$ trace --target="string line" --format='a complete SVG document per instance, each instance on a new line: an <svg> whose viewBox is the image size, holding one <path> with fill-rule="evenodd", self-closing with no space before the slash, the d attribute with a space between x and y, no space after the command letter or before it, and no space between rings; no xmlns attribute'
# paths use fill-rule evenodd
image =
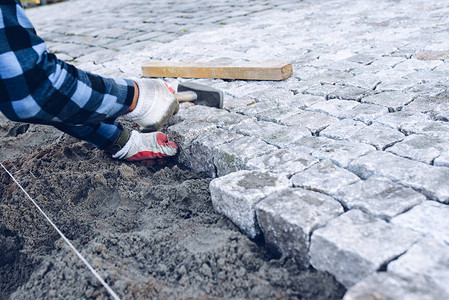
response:
<svg viewBox="0 0 449 300"><path fill-rule="evenodd" d="M65 236L52 221L40 207L20 184L11 173L7 170L5 166L0 162L0 164L6 172L13 180L31 201L34 205L36 207L63 239L75 253L79 258L87 267L106 289L112 297L116 300L121 300L118 296L112 289L96 271L82 255Z"/></svg>

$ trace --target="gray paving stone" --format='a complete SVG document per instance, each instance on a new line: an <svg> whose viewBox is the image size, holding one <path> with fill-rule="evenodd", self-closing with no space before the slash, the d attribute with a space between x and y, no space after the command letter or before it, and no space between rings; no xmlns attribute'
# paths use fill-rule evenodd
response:
<svg viewBox="0 0 449 300"><path fill-rule="evenodd" d="M311 240L310 253L312 266L318 270L326 271L334 275L336 279L348 288L370 275L374 273L383 265L394 259L405 251L420 238L419 234L400 227L395 226L357 210L351 210L330 221L325 227L315 230L312 235Z"/></svg>
<svg viewBox="0 0 449 300"><path fill-rule="evenodd" d="M244 98L232 98L226 99L223 104L223 109L224 109L231 112L236 112L240 109L255 104L256 102L254 99L246 97L242 97Z"/></svg>
<svg viewBox="0 0 449 300"><path fill-rule="evenodd" d="M437 287L437 289L443 291L446 296L445 298L449 297L449 285L447 284L449 280L449 245L431 238L424 238L411 247L406 253L388 265L387 271L405 278L421 278L430 286Z"/></svg>
<svg viewBox="0 0 449 300"><path fill-rule="evenodd" d="M420 278L401 278L400 276L387 272L378 272L366 278L349 289L342 300L376 299L384 299L399 300L403 299L412 300L433 300L446 299L449 295L436 286L424 281Z"/></svg>
<svg viewBox="0 0 449 300"><path fill-rule="evenodd" d="M243 138L234 140L229 143L223 144L215 147L214 156L214 163L217 169L217 175L222 176L239 170L243 170L247 169L247 164L250 159L257 157L276 151L278 149L254 137L243 137Z"/></svg>
<svg viewBox="0 0 449 300"><path fill-rule="evenodd" d="M184 165L197 172L205 173L207 176L214 177L218 176L214 160L215 147L231 142L231 141L244 138L240 135L223 129L215 129L198 135L197 138L192 141L190 145L189 151L191 155L182 161Z"/></svg>
<svg viewBox="0 0 449 300"><path fill-rule="evenodd" d="M309 267L309 256L310 236L314 230L325 225L329 221L344 212L341 205L331 197L315 192L302 189L291 189L293 188L277 192L272 194L260 202L256 206L256 211L257 219L265 238L266 243L273 247L286 256L293 256L300 265L305 268Z"/></svg>
<svg viewBox="0 0 449 300"><path fill-rule="evenodd" d="M252 120L247 122L243 122L232 127L232 130L244 135L256 137L269 144L280 148L284 148L292 143L296 142L302 138L307 136L311 136L310 131L304 127L300 126L288 126L280 125L275 123L263 121L258 121Z"/></svg>
<svg viewBox="0 0 449 300"><path fill-rule="evenodd" d="M293 151L284 149L280 149L265 155L253 158L248 161L246 165L251 170L266 170L273 173L282 173L288 176L290 176L303 170L318 162L318 160L307 154L300 152Z"/></svg>
<svg viewBox="0 0 449 300"><path fill-rule="evenodd" d="M305 127L310 130L314 134L315 134L321 131L330 125L339 122L338 118L333 117L320 113L308 111L304 111L300 113L292 116L288 116L279 120L281 124L290 125L297 125Z"/></svg>
<svg viewBox="0 0 449 300"><path fill-rule="evenodd" d="M320 132L320 136L326 137L332 139L341 140L348 139L355 135L358 131L367 126L363 122L345 119L331 125L322 131Z"/></svg>
<svg viewBox="0 0 449 300"><path fill-rule="evenodd" d="M391 147L387 149L387 151L395 154L402 157L408 158L429 164L432 164L434 160L438 157L445 151L449 150L449 141L445 139L437 137L420 134L415 134L405 137L403 141L397 143Z"/></svg>
<svg viewBox="0 0 449 300"><path fill-rule="evenodd" d="M356 158L364 155L371 151L375 151L376 150L373 146L361 143L355 142L350 142L342 140L334 140L320 137L321 145L311 152L311 156L321 159L329 159L338 166L343 168L347 168L349 164L352 160Z"/></svg>
<svg viewBox="0 0 449 300"><path fill-rule="evenodd" d="M368 96L360 100L363 103L367 103L380 105L386 107L390 112L399 111L406 105L410 103L414 99L414 95L400 92L384 92Z"/></svg>
<svg viewBox="0 0 449 300"><path fill-rule="evenodd" d="M409 133L402 130L405 127L412 127L417 125L423 122L430 121L429 117L424 114L416 112L408 111L397 111L399 112L388 113L390 114L382 115L373 121L390 127L401 131L407 134Z"/></svg>
<svg viewBox="0 0 449 300"><path fill-rule="evenodd" d="M192 154L190 148L192 141L196 138L202 133L212 130L216 129L215 125L211 123L195 121L185 121L174 125L167 128L167 134L169 139L174 141L178 144L179 148L178 160L182 163L187 162Z"/></svg>
<svg viewBox="0 0 449 300"><path fill-rule="evenodd" d="M372 145L378 150L382 150L404 139L405 135L398 131L386 126L376 123L372 124L372 125L362 128L349 137L348 140L355 141Z"/></svg>
<svg viewBox="0 0 449 300"><path fill-rule="evenodd" d="M207 122L214 123L217 127L226 129L228 130L240 124L247 122L251 122L251 123L255 121L255 119L247 116L242 115L237 113L232 113L231 111L231 113L212 115L206 118Z"/></svg>
<svg viewBox="0 0 449 300"><path fill-rule="evenodd" d="M447 184L449 177L449 169L444 167L433 166L403 158L387 152L375 151L354 160L349 164L349 170L356 174L362 178L367 178L373 176L377 176L386 177L402 185L410 187L422 193L431 199L437 200L444 203L449 203L449 188Z"/></svg>
<svg viewBox="0 0 449 300"><path fill-rule="evenodd" d="M370 177L370 178L342 188L333 196L338 200L348 209L358 209L370 215L389 221L391 218L408 210L414 206L426 200L426 197L410 188L405 187L395 183L389 179L381 177Z"/></svg>
<svg viewBox="0 0 449 300"><path fill-rule="evenodd" d="M227 216L230 219L249 236L253 238L261 233L256 217L255 207L257 203L268 196L272 193L291 187L291 184L285 176L273 174L267 172L253 171L247 171L243 170L212 180L210 184L211 197L213 205L216 211Z"/></svg>
<svg viewBox="0 0 449 300"><path fill-rule="evenodd" d="M433 136L438 137L449 139L449 122L433 121L422 121L424 122L407 123L402 126L402 131L408 135L416 133L420 133Z"/></svg>
<svg viewBox="0 0 449 300"><path fill-rule="evenodd" d="M433 237L438 240L443 241L449 244L449 206L433 201L426 201L421 204L416 206L409 211L396 217L391 220L391 223L419 232L424 235Z"/></svg>
<svg viewBox="0 0 449 300"><path fill-rule="evenodd" d="M307 110L324 113L328 115L336 117L340 119L344 119L347 115L349 110L350 111L361 104L355 101L340 100L336 99L332 99L325 102L320 102L310 106Z"/></svg>
<svg viewBox="0 0 449 300"><path fill-rule="evenodd" d="M433 164L436 166L440 166L449 167L449 150L447 150L443 152L435 159Z"/></svg>
<svg viewBox="0 0 449 300"><path fill-rule="evenodd" d="M344 169L337 166L329 160L324 160L303 171L292 176L291 179L293 186L321 192L332 196L333 195L346 186L360 181L360 178L354 174Z"/></svg>
<svg viewBox="0 0 449 300"><path fill-rule="evenodd" d="M373 93L369 90L353 86L336 86L336 89L328 94L327 97L329 99L334 99L351 100L358 101Z"/></svg>

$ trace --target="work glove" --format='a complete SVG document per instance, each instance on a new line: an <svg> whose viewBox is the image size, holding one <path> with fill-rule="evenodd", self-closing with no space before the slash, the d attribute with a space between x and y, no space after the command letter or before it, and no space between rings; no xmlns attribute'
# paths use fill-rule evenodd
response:
<svg viewBox="0 0 449 300"><path fill-rule="evenodd" d="M133 81L137 84L139 92L137 104L134 110L122 116L124 119L133 121L137 123L139 131L144 132L151 132L159 130L170 118L173 115L179 110L179 104L174 95L174 90L168 87L166 83L160 80L148 79L138 79Z"/></svg>
<svg viewBox="0 0 449 300"><path fill-rule="evenodd" d="M168 141L167 135L161 132L141 133L137 131L133 130L130 135L129 139L123 147L119 151L112 155L113 158L126 160L129 161L134 161L151 160L153 159L170 157L176 155L178 147L176 143L172 141Z"/></svg>

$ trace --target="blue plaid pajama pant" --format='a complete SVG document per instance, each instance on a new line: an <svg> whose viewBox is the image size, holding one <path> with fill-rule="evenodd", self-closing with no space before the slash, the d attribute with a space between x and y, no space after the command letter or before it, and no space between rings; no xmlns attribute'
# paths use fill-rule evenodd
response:
<svg viewBox="0 0 449 300"><path fill-rule="evenodd" d="M134 96L134 86L131 80L125 79L108 78L88 73L62 61L57 59L55 55L47 52L46 46L43 40L37 36L32 24L26 16L19 0L0 0L0 111L12 121L51 125L70 135L88 142L100 149L105 149L115 142L124 128L115 120L129 109Z"/></svg>

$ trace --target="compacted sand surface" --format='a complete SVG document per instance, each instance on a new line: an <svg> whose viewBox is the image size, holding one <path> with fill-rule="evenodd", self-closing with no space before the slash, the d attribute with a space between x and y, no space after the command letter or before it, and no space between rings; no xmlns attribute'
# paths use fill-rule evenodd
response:
<svg viewBox="0 0 449 300"><path fill-rule="evenodd" d="M262 241L252 241L240 232L234 224L213 210L209 192L209 179L184 169L174 161L161 165L129 164L115 161L86 143L77 141L48 127L35 125L22 125L8 121L2 117L0 130L1 154L0 160L15 177L121 298L130 299L233 298L238 299L340 299L345 291L331 276L312 270L300 270L291 259L274 257L264 246ZM109 298L107 292L52 228L2 168L0 172L0 299L58 299Z"/></svg>

